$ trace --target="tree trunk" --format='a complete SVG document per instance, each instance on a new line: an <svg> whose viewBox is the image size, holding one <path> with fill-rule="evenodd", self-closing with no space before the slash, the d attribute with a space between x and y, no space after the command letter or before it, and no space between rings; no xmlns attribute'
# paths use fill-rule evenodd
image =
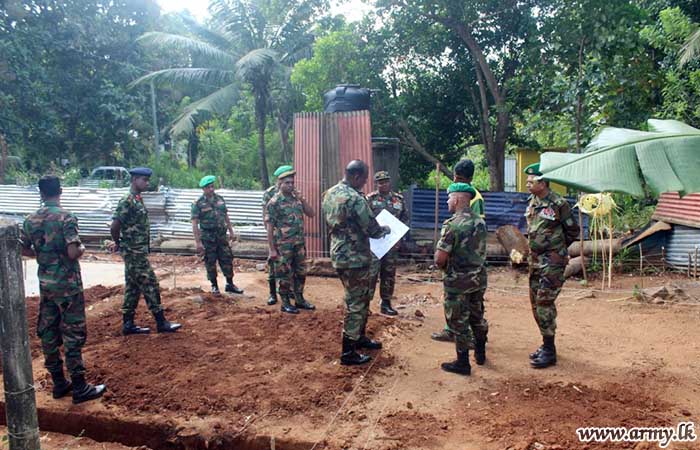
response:
<svg viewBox="0 0 700 450"><path fill-rule="evenodd" d="M192 168L196 167L197 157L198 159L199 141L199 137L195 129L193 131L188 140L188 167Z"/></svg>
<svg viewBox="0 0 700 450"><path fill-rule="evenodd" d="M261 184L263 189L267 189L270 185L269 180L269 176L267 167L265 142L266 117L263 113L263 115L257 119L258 131L258 149L260 168L260 178Z"/></svg>
<svg viewBox="0 0 700 450"><path fill-rule="evenodd" d="M0 184L4 184L5 180L5 176L7 156L7 146L6 141L4 135L0 133Z"/></svg>
<svg viewBox="0 0 700 450"><path fill-rule="evenodd" d="M293 156L289 140L290 123L278 116L277 120L280 136L282 151L282 160L285 162L292 162Z"/></svg>
<svg viewBox="0 0 700 450"><path fill-rule="evenodd" d="M404 119L400 117L398 124L398 132L403 135L405 143L417 153L430 162L437 165L442 173L443 173L451 179L453 178L453 173L441 162L427 151L419 142Z"/></svg>

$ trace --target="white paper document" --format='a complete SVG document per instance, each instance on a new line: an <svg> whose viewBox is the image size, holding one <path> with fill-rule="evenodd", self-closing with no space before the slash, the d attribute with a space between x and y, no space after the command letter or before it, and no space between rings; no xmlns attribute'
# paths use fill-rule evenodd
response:
<svg viewBox="0 0 700 450"><path fill-rule="evenodd" d="M370 247L373 254L380 259L408 232L409 228L403 223L386 210L382 210L376 217L377 222L382 226L387 226L391 229L391 233L379 239L370 238Z"/></svg>

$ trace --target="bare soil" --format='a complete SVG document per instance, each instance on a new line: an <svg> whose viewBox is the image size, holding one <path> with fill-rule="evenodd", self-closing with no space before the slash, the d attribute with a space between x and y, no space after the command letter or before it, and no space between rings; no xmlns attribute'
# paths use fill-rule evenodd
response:
<svg viewBox="0 0 700 450"><path fill-rule="evenodd" d="M489 450L657 448L656 444L614 443L579 443L574 430L586 426L671 426L700 417L700 308L698 284L678 275L644 277L643 286L681 286L688 294L683 302L643 303L632 298L634 286L643 284L638 277L618 276L611 291L570 281L559 298L558 365L542 371L529 368L527 354L541 344L527 298L527 275L508 269L491 270L485 308L490 325L487 365L473 366L471 378L441 372L439 364L454 358L454 345L432 341L428 336L443 326L441 284L430 273L401 268L394 302L400 312L398 319L379 315L377 301L373 302L368 332L384 342L384 350L376 351L371 365L349 368L338 364L343 313L341 284L337 279L309 277L306 295L319 309L293 316L266 305L267 290L266 273L255 269L256 263L238 264L236 283L246 290L245 295L213 296L201 290L207 286L203 268L187 258L162 263L178 267L177 289L168 289L173 280L162 275L163 300L169 320L183 322L183 329L173 335L120 336L122 288L97 286L86 291L89 337L84 353L90 381L107 383L109 391L102 400L74 406L69 399L53 400L35 333L37 298L27 300L41 430L85 437L84 449L101 449L104 442L155 449L270 449L305 449L484 449ZM136 319L140 325L156 327L142 303ZM700 443L670 445L675 449L700 448Z"/></svg>

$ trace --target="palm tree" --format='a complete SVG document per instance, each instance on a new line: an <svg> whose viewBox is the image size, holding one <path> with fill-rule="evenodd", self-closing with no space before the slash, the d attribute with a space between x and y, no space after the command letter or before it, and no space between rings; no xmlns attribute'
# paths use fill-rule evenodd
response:
<svg viewBox="0 0 700 450"><path fill-rule="evenodd" d="M689 37L681 49L680 54L680 64L683 65L687 63L697 57L700 53L700 28L693 32Z"/></svg>
<svg viewBox="0 0 700 450"><path fill-rule="evenodd" d="M196 116L201 113L228 114L239 98L240 87L247 86L253 95L258 139L258 150L260 166L260 181L266 189L269 185L265 146L265 133L268 116L272 113L271 94L277 77L288 77L288 70L283 69L292 65L309 50L314 38L311 32L314 20L327 4L327 0L290 0L281 2L276 0L211 0L209 8L212 18L207 28L188 21L191 35L183 35L159 32L149 32L138 38L139 42L148 47L178 52L187 52L190 56L190 67L168 68L152 72L134 81L132 86L150 82L162 85L206 88L208 94L187 106L171 125L171 134L192 133Z"/></svg>

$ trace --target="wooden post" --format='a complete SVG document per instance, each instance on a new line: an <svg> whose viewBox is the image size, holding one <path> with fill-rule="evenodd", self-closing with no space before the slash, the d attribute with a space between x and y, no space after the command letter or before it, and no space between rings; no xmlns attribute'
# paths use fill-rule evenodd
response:
<svg viewBox="0 0 700 450"><path fill-rule="evenodd" d="M691 271L692 257L691 252L688 252L688 261L687 272L687 276L689 279L691 275Z"/></svg>
<svg viewBox="0 0 700 450"><path fill-rule="evenodd" d="M639 267L640 273L640 282L641 288L643 291L644 286L643 267L643 251L642 246L640 243L638 246L640 257Z"/></svg>
<svg viewBox="0 0 700 450"><path fill-rule="evenodd" d="M581 264L583 273L583 277L586 282L588 281L587 278L586 263L585 256L583 253L584 241L583 218L580 203L579 204L578 211L578 215L580 231ZM583 195L579 194L579 203L582 196Z"/></svg>
<svg viewBox="0 0 700 450"><path fill-rule="evenodd" d="M697 280L697 276L698 260L698 247L696 246L694 250L694 279Z"/></svg>
<svg viewBox="0 0 700 450"><path fill-rule="evenodd" d="M608 268L608 288L611 289L612 276L613 254L612 246L613 242L613 217L612 210L609 214L609 245ZM640 247L641 249L641 244Z"/></svg>
<svg viewBox="0 0 700 450"><path fill-rule="evenodd" d="M435 187L435 203L434 216L435 214L434 221L434 249L436 248L438 240L438 231L439 209L439 201L440 179L440 164L438 163L436 164Z"/></svg>
<svg viewBox="0 0 700 450"><path fill-rule="evenodd" d="M664 273L665 275L666 269L666 263L665 252L665 248L663 245L661 249L662 253L662 273Z"/></svg>
<svg viewBox="0 0 700 450"><path fill-rule="evenodd" d="M25 306L25 296L18 228L16 224L0 220L0 295L0 347L2 354L3 376L5 395L5 406L10 450L40 450L39 435L34 385Z"/></svg>

